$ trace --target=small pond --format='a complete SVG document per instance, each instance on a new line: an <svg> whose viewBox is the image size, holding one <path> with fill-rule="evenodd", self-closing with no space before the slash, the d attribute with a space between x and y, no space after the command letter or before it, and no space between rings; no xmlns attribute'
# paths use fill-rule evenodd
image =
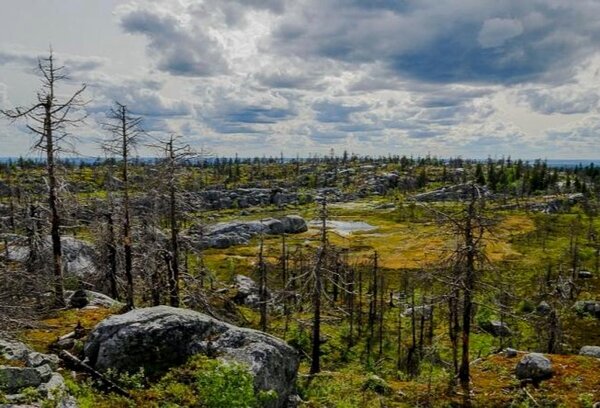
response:
<svg viewBox="0 0 600 408"><path fill-rule="evenodd" d="M327 225L328 229L340 235L344 236L348 236L353 233L358 232L363 232L372 231L377 229L377 227L362 221L350 221L332 220L328 220ZM318 228L321 224L321 220L312 220L309 224L310 226Z"/></svg>

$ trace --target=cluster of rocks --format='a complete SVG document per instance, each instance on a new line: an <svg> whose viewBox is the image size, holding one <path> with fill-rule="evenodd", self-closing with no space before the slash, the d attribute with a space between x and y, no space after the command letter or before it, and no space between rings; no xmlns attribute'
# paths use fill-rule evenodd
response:
<svg viewBox="0 0 600 408"><path fill-rule="evenodd" d="M547 214L554 214L568 211L575 205L584 201L586 197L580 193L569 194L567 197L562 197L550 196L546 197L546 202L532 203L528 205L528 208L533 211L538 211Z"/></svg>
<svg viewBox="0 0 600 408"><path fill-rule="evenodd" d="M28 403L32 406L39 406L39 404L31 405L31 398L37 399L39 403L45 400L53 400L60 403L61 407L76 407L74 400L66 394L64 380L61 374L57 372L59 359L56 355L46 354L33 351L24 344L13 340L0 339L0 356L5 360L5 364L0 365L0 390L11 404Z"/></svg>
<svg viewBox="0 0 600 408"><path fill-rule="evenodd" d="M247 244L251 238L260 234L276 235L285 234L295 234L308 231L308 227L307 223L302 217L295 215L289 215L279 219L271 218L255 221L236 221L219 223L209 226L193 226L188 230L188 235L195 239L194 242L200 247L204 249L209 248L227 248L234 245Z"/></svg>
<svg viewBox="0 0 600 408"><path fill-rule="evenodd" d="M198 353L213 357L217 357L226 361L234 361L246 365L253 376L255 389L259 391L275 391L278 397L267 405L270 408L286 407L291 399L295 398L295 383L299 361L297 352L283 341L275 337L255 330L237 327L220 321L198 312L164 306L158 306L149 308L137 309L124 314L110 317L99 324L90 334L84 348L86 360L91 366L102 372L109 369L133 372L143 367L150 372L175 366L184 363L187 358Z"/></svg>
<svg viewBox="0 0 600 408"><path fill-rule="evenodd" d="M574 310L581 315L588 315L600 319L600 301L588 300L578 301L573 305Z"/></svg>
<svg viewBox="0 0 600 408"><path fill-rule="evenodd" d="M273 189L261 188L239 188L232 190L206 190L197 193L199 198L203 201L205 208L216 210L220 209L241 208L246 208L254 206L262 206L273 205L277 206L292 205L300 205L312 202L314 198L311 194L295 192L280 188Z"/></svg>
<svg viewBox="0 0 600 408"><path fill-rule="evenodd" d="M467 184L460 184L452 186L443 187L439 189L415 195L412 199L419 202L455 201L462 201L469 200L471 197L473 188L473 184L465 183ZM480 195L484 196L488 196L491 194L485 186L476 186Z"/></svg>

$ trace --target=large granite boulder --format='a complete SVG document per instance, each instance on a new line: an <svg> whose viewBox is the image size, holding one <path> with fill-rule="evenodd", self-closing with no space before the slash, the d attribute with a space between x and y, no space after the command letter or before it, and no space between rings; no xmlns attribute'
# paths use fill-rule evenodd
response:
<svg viewBox="0 0 600 408"><path fill-rule="evenodd" d="M579 354L581 355L593 357L600 358L600 346L583 346L580 350Z"/></svg>
<svg viewBox="0 0 600 408"><path fill-rule="evenodd" d="M246 364L254 376L254 383L257 390L274 390L278 397L269 407L285 407L289 397L295 394L295 382L298 366L298 357L296 352L282 340L255 330L237 327L220 321L198 312L165 306L158 306L149 308L137 309L122 315L112 316L102 322L92 331L84 348L84 352L89 364L101 371L111 369L134 372L143 366L147 372L158 371L181 364L190 356L200 353Z"/></svg>
<svg viewBox="0 0 600 408"><path fill-rule="evenodd" d="M305 220L301 216L297 215L288 215L280 219L284 227L285 233L291 233L293 234L305 232L308 230L308 226Z"/></svg>
<svg viewBox="0 0 600 408"><path fill-rule="evenodd" d="M539 353L528 353L520 360L515 369L516 377L521 380L529 380L535 383L539 383L541 381L552 377L553 373L553 370L551 361L543 355Z"/></svg>
<svg viewBox="0 0 600 408"><path fill-rule="evenodd" d="M92 245L85 241L69 236L64 236L60 238L63 258L63 265L66 276L72 276L89 279L89 277L97 274L96 259L95 251ZM8 244L6 250L1 252L0 255L6 257L8 261L21 262L25 262L28 260L30 253L26 237L11 235L10 240L6 240ZM42 241L41 256L46 257L50 260L52 248L51 237L47 235ZM49 261L48 268L51 264Z"/></svg>
<svg viewBox="0 0 600 408"><path fill-rule="evenodd" d="M189 229L188 234L192 237L199 237L198 245L202 248L213 248L224 249L236 245L248 244L251 238L260 234L279 235L286 233L294 234L308 231L308 226L305 220L301 217L297 215L289 215L280 219L270 218L254 221L238 221L222 222L208 226L194 225Z"/></svg>

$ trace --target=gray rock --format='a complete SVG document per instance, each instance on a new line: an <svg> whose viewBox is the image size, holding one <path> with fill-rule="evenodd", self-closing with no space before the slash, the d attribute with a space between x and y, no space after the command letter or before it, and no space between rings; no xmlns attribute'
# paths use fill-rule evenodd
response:
<svg viewBox="0 0 600 408"><path fill-rule="evenodd" d="M505 348L503 352L506 357L511 358L516 357L518 354L517 350L516 350L512 348Z"/></svg>
<svg viewBox="0 0 600 408"><path fill-rule="evenodd" d="M63 259L63 264L65 275L69 276L84 277L89 277L97 274L97 270L95 262L95 252L92 245L84 241L68 236L62 236L61 240ZM20 239L13 240L8 246L7 250L0 253L0 256L8 255L8 260L18 262L26 262L29 257L29 249L27 245L25 236ZM51 240L50 236L46 236L42 242L42 256L51 257Z"/></svg>
<svg viewBox="0 0 600 408"><path fill-rule="evenodd" d="M424 320L428 320L430 319L432 314L432 310L431 306L427 305L422 305L424 306L415 306L414 311L415 316L419 318L424 315ZM406 317L411 316L413 312L413 308L408 308L401 314Z"/></svg>
<svg viewBox="0 0 600 408"><path fill-rule="evenodd" d="M578 272L578 278L583 279L592 279L593 277L593 273L589 271L583 270L582 270Z"/></svg>
<svg viewBox="0 0 600 408"><path fill-rule="evenodd" d="M48 381L43 383L37 388L40 393L44 398L48 398L52 396L65 390L65 383L63 378L61 374L54 372Z"/></svg>
<svg viewBox="0 0 600 408"><path fill-rule="evenodd" d="M308 226L305 220L301 217L297 215L288 215L280 219L283 224L285 233L291 233L293 234L305 232L308 230Z"/></svg>
<svg viewBox="0 0 600 408"><path fill-rule="evenodd" d="M0 354L5 358L11 360L21 360L25 359L30 350L26 345L20 342L11 340L4 339L0 339Z"/></svg>
<svg viewBox="0 0 600 408"><path fill-rule="evenodd" d="M553 370L551 361L543 355L539 353L528 353L520 360L515 369L516 378L523 380L527 379L537 383L541 381L552 377L553 373Z"/></svg>
<svg viewBox="0 0 600 408"><path fill-rule="evenodd" d="M51 375L51 371L47 372L44 368L41 373L39 368L24 367L0 366L0 390L10 393L15 393L25 388L32 387L36 388L42 384L43 382L48 380ZM42 366L48 368L49 371L49 366Z"/></svg>
<svg viewBox="0 0 600 408"><path fill-rule="evenodd" d="M260 390L273 390L277 392L278 398L270 407L284 407L290 395L294 394L298 362L298 357L295 351L282 340L258 331L236 327L194 311L163 306L149 308L137 309L122 315L112 316L97 325L90 335L84 349L85 355L91 365L102 372L110 368L122 371L136 371L143 366L149 371L163 369L183 363L189 356L199 353L245 363L253 374L255 387Z"/></svg>
<svg viewBox="0 0 600 408"><path fill-rule="evenodd" d="M482 329L495 337L507 337L512 335L512 333L508 326L504 322L496 321L489 321L479 324Z"/></svg>
<svg viewBox="0 0 600 408"><path fill-rule="evenodd" d="M284 225L280 220L269 218L271 219L266 219L261 221L264 226L266 227L266 231L268 234L277 235L283 234L285 231Z"/></svg>
<svg viewBox="0 0 600 408"><path fill-rule="evenodd" d="M586 301L577 301L573 307L579 314L584 315L589 315L600 319L600 301L594 301L588 300Z"/></svg>
<svg viewBox="0 0 600 408"><path fill-rule="evenodd" d="M87 306L94 306L107 308L120 307L124 306L124 304L102 293L97 292L89 290L82 290L84 293L87 300ZM65 291L66 299L67 303L70 304L72 303L72 298L78 291L73 292L71 291ZM78 296L82 296L81 292Z"/></svg>
<svg viewBox="0 0 600 408"><path fill-rule="evenodd" d="M73 308L81 309L82 308L88 305L88 299L85 290L81 289L77 289L71 296L69 300L69 305Z"/></svg>
<svg viewBox="0 0 600 408"><path fill-rule="evenodd" d="M53 354L45 354L33 351L32 351L27 354L25 358L26 364L30 367L40 367L45 365L49 367L53 370L57 369L60 361L59 357Z"/></svg>
<svg viewBox="0 0 600 408"><path fill-rule="evenodd" d="M257 284L254 280L247 276L238 274L234 278L234 289L237 291L233 299L235 303L251 307L257 308L260 302L259 292L259 288Z"/></svg>
<svg viewBox="0 0 600 408"><path fill-rule="evenodd" d="M541 315L548 315L552 310L551 306L545 301L541 301L537 306L536 308L536 312Z"/></svg>
<svg viewBox="0 0 600 408"><path fill-rule="evenodd" d="M600 346L583 346L580 350L579 354L581 355L594 357L599 358L600 358Z"/></svg>

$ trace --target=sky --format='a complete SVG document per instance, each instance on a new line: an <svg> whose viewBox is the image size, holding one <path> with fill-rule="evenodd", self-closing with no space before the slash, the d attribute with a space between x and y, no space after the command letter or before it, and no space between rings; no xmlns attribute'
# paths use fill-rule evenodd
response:
<svg viewBox="0 0 600 408"><path fill-rule="evenodd" d="M598 159L600 123L600 0L117 0L0 0L0 108L31 105L41 84L35 69L37 58L46 56L51 45L57 60L67 68L70 77L58 90L64 97L85 82L88 117L83 125L71 130L77 152L85 156L102 155L99 145L107 136L102 127L111 104L118 101L143 118L143 127L154 139L177 133L184 142L219 156L301 156L352 153L360 155L433 155L439 157L585 159ZM0 119L0 156L30 155L33 139L23 123ZM143 156L154 155L151 147L142 142L137 153Z"/></svg>

